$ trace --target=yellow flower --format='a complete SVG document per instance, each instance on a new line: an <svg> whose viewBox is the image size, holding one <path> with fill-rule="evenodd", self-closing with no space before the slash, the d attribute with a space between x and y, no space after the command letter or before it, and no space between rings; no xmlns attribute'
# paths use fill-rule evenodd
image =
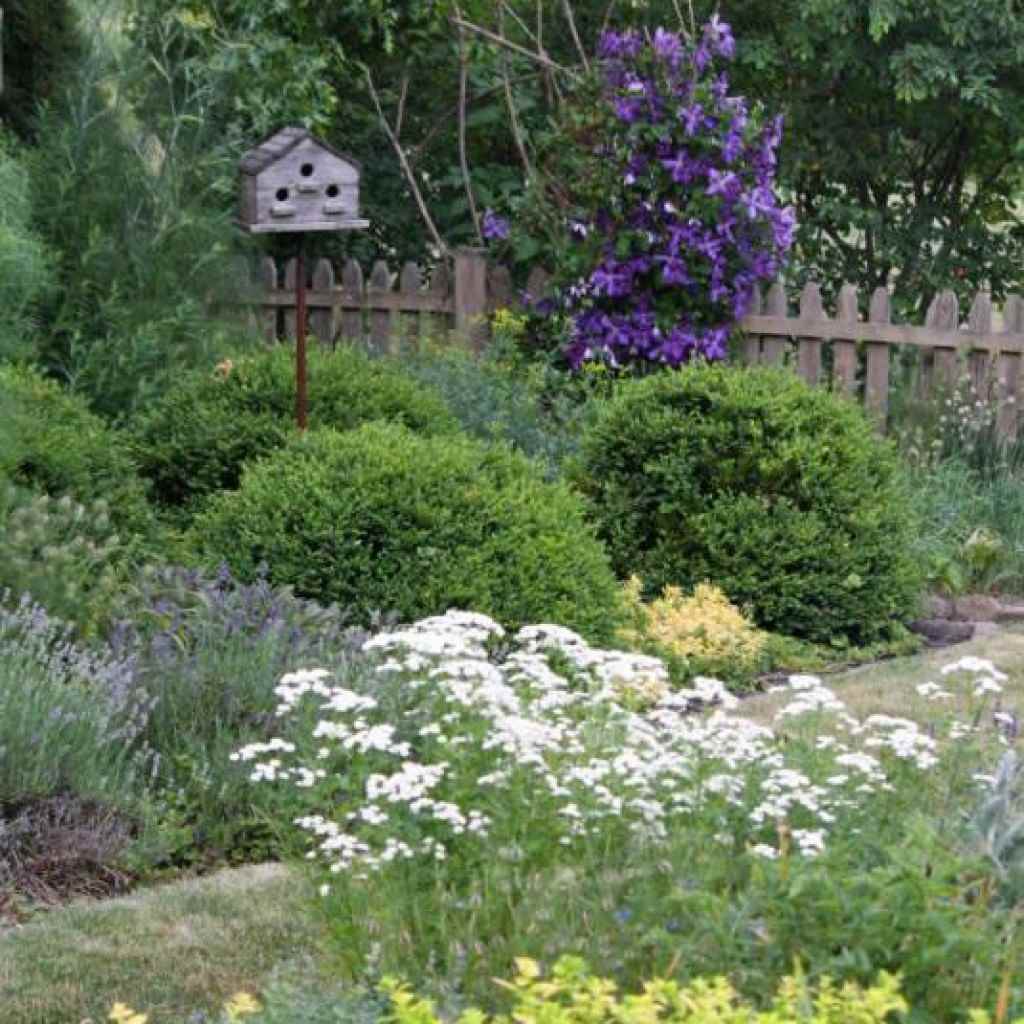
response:
<svg viewBox="0 0 1024 1024"><path fill-rule="evenodd" d="M261 1004L247 992L239 992L234 994L224 1008L229 1020L233 1022L245 1016L260 1012Z"/></svg>
<svg viewBox="0 0 1024 1024"><path fill-rule="evenodd" d="M148 1016L144 1014L138 1013L124 1003L116 1002L111 1009L108 1019L119 1024L147 1024Z"/></svg>

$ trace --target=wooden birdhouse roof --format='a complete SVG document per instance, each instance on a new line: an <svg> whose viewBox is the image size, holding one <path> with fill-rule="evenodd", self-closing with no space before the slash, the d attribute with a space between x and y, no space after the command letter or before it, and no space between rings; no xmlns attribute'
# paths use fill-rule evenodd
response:
<svg viewBox="0 0 1024 1024"><path fill-rule="evenodd" d="M322 149L335 157L352 165L358 172L361 168L359 163L351 157L335 149L302 127L291 125L276 131L243 155L239 165L240 171L246 175L256 176L308 139Z"/></svg>

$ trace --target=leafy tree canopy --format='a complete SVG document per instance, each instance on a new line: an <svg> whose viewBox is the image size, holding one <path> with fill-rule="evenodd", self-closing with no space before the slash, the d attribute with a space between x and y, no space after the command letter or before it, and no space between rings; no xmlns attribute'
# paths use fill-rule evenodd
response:
<svg viewBox="0 0 1024 1024"><path fill-rule="evenodd" d="M723 6L739 40L734 78L739 90L759 97L787 113L781 177L795 197L800 225L793 265L800 277L814 276L835 288L846 278L868 289L893 279L897 304L904 313L941 288L957 284L966 289L990 282L995 294L1019 283L1024 262L1024 227L1018 202L1024 145L1019 129L1024 113L1024 8L1011 0L775 0L769 18L759 0L729 0Z"/></svg>

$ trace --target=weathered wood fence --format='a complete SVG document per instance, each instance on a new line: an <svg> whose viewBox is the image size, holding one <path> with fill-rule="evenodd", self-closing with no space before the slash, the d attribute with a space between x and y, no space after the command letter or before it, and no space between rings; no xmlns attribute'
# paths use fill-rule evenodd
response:
<svg viewBox="0 0 1024 1024"><path fill-rule="evenodd" d="M382 352L402 344L416 344L421 338L446 334L454 329L479 349L487 339L487 314L502 306L519 305L508 269L488 264L483 250L464 249L456 251L451 272L441 263L427 276L416 263L407 263L397 274L383 261L376 262L367 278L359 264L349 259L338 273L330 261L322 258L314 263L307 299L310 333L325 343L366 342ZM269 256L260 263L259 277L258 316L261 332L269 339L295 337L295 290L296 260L290 259L280 269ZM532 274L527 289L539 295L546 290L548 275L538 268Z"/></svg>
<svg viewBox="0 0 1024 1024"><path fill-rule="evenodd" d="M790 364L810 385L826 385L863 401L866 408L883 426L887 415L894 356L905 345L917 349L915 390L917 397L925 399L949 392L965 374L981 398L998 402L998 430L1004 435L1016 437L1021 361L1024 344L1024 299L1011 294L1003 305L1001 330L993 329L993 304L987 292L978 292L962 325L958 299L952 291L943 291L933 298L923 326L892 324L888 291L879 287L869 299L867 320L860 319L858 291L850 284L840 290L834 315L829 317L824 308L819 284L807 283L800 297L798 313L791 317L784 288L776 282L763 298L757 293L750 313L740 322L746 333L742 358L753 364Z"/></svg>
<svg viewBox="0 0 1024 1024"><path fill-rule="evenodd" d="M888 413L891 380L899 352L916 348L914 394L923 400L951 390L965 373L981 396L999 403L998 428L1006 436L1016 436L1024 334L1024 298L1011 294L1003 305L1000 329L994 329L993 305L987 292L977 293L963 325L957 296L951 291L940 292L932 301L923 326L892 323L888 291L879 287L871 297L863 320L858 292L851 284L841 288L833 315L826 313L819 284L808 283L800 294L797 313L792 316L784 287L777 282L764 295L756 292L750 313L740 322L745 334L741 357L746 363L789 366L812 385L830 387L860 401L883 427ZM324 343L360 342L386 352L455 330L479 349L487 342L487 314L502 306L518 306L520 301L507 268L489 265L482 249L457 250L451 272L440 264L428 278L416 264L408 263L397 273L379 260L365 279L361 266L349 259L338 276L332 263L322 258L312 268L312 288L307 294L310 332ZM295 338L295 260L288 261L281 274L269 256L261 263L257 315L266 338ZM526 287L534 299L547 293L548 274L536 267Z"/></svg>

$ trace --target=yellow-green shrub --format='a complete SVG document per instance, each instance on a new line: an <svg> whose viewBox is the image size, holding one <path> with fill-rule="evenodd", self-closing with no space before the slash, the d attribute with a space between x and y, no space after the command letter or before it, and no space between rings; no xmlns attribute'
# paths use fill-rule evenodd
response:
<svg viewBox="0 0 1024 1024"><path fill-rule="evenodd" d="M500 983L512 992L513 1006L510 1014L490 1018L475 1008L463 1013L457 1024L590 1024L798 1024L880 1024L896 1013L905 1013L909 1007L900 993L898 979L882 971L874 985L866 989L850 982L839 987L826 977L813 989L800 973L783 979L770 1009L759 1010L741 1001L726 978L699 979L685 986L669 979L648 981L639 995L621 995L613 981L591 975L582 959L565 956L556 963L549 978L542 977L539 966L529 958L517 960L518 975L512 983ZM432 1004L391 980L383 985L392 1002L392 1012L384 1019L390 1024L441 1024Z"/></svg>
<svg viewBox="0 0 1024 1024"><path fill-rule="evenodd" d="M623 597L630 624L620 634L621 639L635 647L652 648L665 655L682 659L698 671L723 671L727 674L748 673L757 665L765 650L767 635L755 627L719 588L706 583L698 584L691 595L685 595L679 586L665 586L660 597L649 603L642 602L642 581L634 575L623 587Z"/></svg>

